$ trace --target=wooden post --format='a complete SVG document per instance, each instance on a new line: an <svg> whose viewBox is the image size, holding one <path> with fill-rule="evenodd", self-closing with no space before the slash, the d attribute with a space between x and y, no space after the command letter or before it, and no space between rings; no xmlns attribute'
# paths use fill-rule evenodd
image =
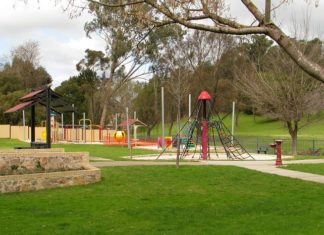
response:
<svg viewBox="0 0 324 235"><path fill-rule="evenodd" d="M74 104L72 104L73 109L72 116L72 135L71 139L73 143L75 140L75 125L74 120L75 122L74 118L75 120L74 114L75 116L74 109Z"/></svg>
<svg viewBox="0 0 324 235"><path fill-rule="evenodd" d="M26 124L25 119L25 110L22 110L23 114L23 138L25 142L26 138L26 133L24 132L26 132L25 128ZM10 133L11 131L11 126L10 128ZM10 137L11 139L11 136Z"/></svg>
<svg viewBox="0 0 324 235"><path fill-rule="evenodd" d="M47 148L51 148L51 90L49 86L46 91L47 100L46 105L46 142Z"/></svg>
<svg viewBox="0 0 324 235"><path fill-rule="evenodd" d="M31 144L35 142L35 105L32 105L31 108Z"/></svg>

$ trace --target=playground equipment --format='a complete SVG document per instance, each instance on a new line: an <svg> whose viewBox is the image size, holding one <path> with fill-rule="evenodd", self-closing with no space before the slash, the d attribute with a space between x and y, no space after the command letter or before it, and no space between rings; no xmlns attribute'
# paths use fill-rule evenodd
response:
<svg viewBox="0 0 324 235"><path fill-rule="evenodd" d="M164 138L164 142L165 148L172 149L172 142L173 142L172 140L172 136L165 136ZM158 147L161 147L162 149L162 139L163 138L159 137L157 143L158 141Z"/></svg>
<svg viewBox="0 0 324 235"><path fill-rule="evenodd" d="M74 127L71 125L64 125L64 137L65 137L64 141L71 142L104 142L105 140L104 136L112 135L113 131L108 129L109 128L103 129L100 125L96 125L90 124L92 125L87 125L86 124L85 129L83 125L74 125Z"/></svg>
<svg viewBox="0 0 324 235"><path fill-rule="evenodd" d="M125 142L125 137L126 135L124 131L116 131L114 135L115 140L120 143L121 142Z"/></svg>
<svg viewBox="0 0 324 235"><path fill-rule="evenodd" d="M107 128L106 130L99 125L93 125L91 119L79 119L79 125L73 125L68 124L62 125L62 119L60 124L59 120L58 120L60 116L55 115L55 113L52 113L51 122L51 142L54 143L61 141L72 142L104 142L104 136L110 135L112 131ZM40 137L41 141L46 139L46 132L44 129L41 133ZM47 125L45 120L41 122L41 126L44 127Z"/></svg>
<svg viewBox="0 0 324 235"><path fill-rule="evenodd" d="M206 160L210 158L210 149L213 145L215 154L218 156L218 151L216 145L216 136L219 140L219 143L223 148L228 159L237 160L250 159L254 159L230 132L223 122L218 113L212 111L210 105L211 96L209 95L207 91L202 91L199 96L197 104L189 118L172 141L174 143L178 142L178 156L182 159L189 155L189 149L193 142L195 146L193 157L196 153L197 147L200 146L200 155L201 159ZM183 143L181 154L179 149L180 143L180 132L186 128L188 129L187 141ZM165 151L165 147L164 149L157 158L158 159Z"/></svg>
<svg viewBox="0 0 324 235"><path fill-rule="evenodd" d="M112 136L111 135L105 136L105 144L111 146L132 146L153 146L157 143L151 141L141 140L137 138L137 129L140 127L146 127L147 125L136 118L122 121L119 125L116 124L116 128L120 128L122 130L116 130ZM128 131L130 136L130 128L133 128L133 138L129 138L129 144L128 141L128 136L126 133L127 127L129 127Z"/></svg>

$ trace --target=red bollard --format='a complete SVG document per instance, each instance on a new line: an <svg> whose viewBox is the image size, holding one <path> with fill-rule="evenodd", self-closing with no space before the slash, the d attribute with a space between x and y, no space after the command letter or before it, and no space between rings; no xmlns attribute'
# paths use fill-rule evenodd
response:
<svg viewBox="0 0 324 235"><path fill-rule="evenodd" d="M281 155L281 145L283 141L281 140L276 140L274 141L276 142L269 145L273 148L276 148L276 161L275 165L277 166L281 166L283 165Z"/></svg>
<svg viewBox="0 0 324 235"><path fill-rule="evenodd" d="M283 141L281 140L275 140L276 144L276 150L277 156L275 165L278 166L282 166L283 164L282 165L281 150L281 145Z"/></svg>

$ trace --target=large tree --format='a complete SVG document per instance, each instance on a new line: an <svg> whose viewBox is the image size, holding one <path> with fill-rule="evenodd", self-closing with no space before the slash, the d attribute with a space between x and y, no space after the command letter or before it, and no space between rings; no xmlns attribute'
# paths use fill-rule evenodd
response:
<svg viewBox="0 0 324 235"><path fill-rule="evenodd" d="M88 35L96 33L102 37L106 43L106 48L105 52L89 50L86 51L86 56L78 65L79 69L85 68L94 70L103 77L100 87L101 110L100 125L104 126L104 125L109 114L111 115L113 110L111 108L115 102L119 92L127 83L134 79L139 79L145 77L145 75L149 73L144 67L148 60L148 59L145 53L146 43L141 41L141 29L136 25L136 21L133 17L129 17L123 14L123 9L117 8L112 9L99 7L96 5L90 4L90 11L93 15L94 19L85 25L85 29Z"/></svg>
<svg viewBox="0 0 324 235"><path fill-rule="evenodd" d="M239 35L262 34L269 36L273 40L286 52L288 56L294 60L297 65L314 78L324 83L324 67L315 62L306 55L299 49L294 40L285 33L271 18L271 12L282 4L291 1L285 0L278 1L278 6L273 6L270 0L265 0L265 7L262 9L256 5L255 1L249 0L241 0L242 6L242 11L248 10L255 20L250 24L245 24L238 21L235 16L231 16L226 9L231 6L226 5L226 2L221 0L216 1L204 0L187 0L183 1L161 0L87 0L96 6L108 9L120 8L124 9L121 13L136 17L136 22L146 26L150 26L153 28L171 24L180 24L188 28L202 30L217 33Z"/></svg>
<svg viewBox="0 0 324 235"><path fill-rule="evenodd" d="M52 82L51 76L47 72L45 68L39 65L40 51L38 42L32 41L28 41L12 49L11 56L9 60L3 62L2 68L0 70L0 118L0 123L8 123L17 124L20 119L20 114L17 113L9 115L4 115L3 112L14 105L21 96L27 92L45 85ZM37 123L43 118L42 112L37 117Z"/></svg>
<svg viewBox="0 0 324 235"><path fill-rule="evenodd" d="M253 54L259 54L260 47L248 50L245 57L246 60L244 66L236 66L237 73L235 85L239 91L245 95L257 110L258 113L284 122L286 125L292 141L292 155L297 155L297 138L298 132L303 125L310 123L306 116L321 112L324 108L324 84L312 79L298 67L292 61L288 59L286 54L277 46L270 47L271 43L268 43L269 47L265 51L262 62L254 58ZM322 51L322 43L316 39L308 42L304 41L298 42L300 50L310 57L314 60L323 63L323 54L317 52ZM250 45L256 45L255 42L262 42L265 38L260 38ZM251 54L251 50L255 52Z"/></svg>

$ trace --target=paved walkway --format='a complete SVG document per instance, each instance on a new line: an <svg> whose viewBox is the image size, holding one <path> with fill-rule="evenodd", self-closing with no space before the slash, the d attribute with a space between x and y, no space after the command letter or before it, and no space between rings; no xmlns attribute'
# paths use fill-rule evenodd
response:
<svg viewBox="0 0 324 235"><path fill-rule="evenodd" d="M265 173L280 175L281 176L293 178L320 183L324 184L324 175L320 175L295 171L279 168L274 166L274 161L199 161L197 162L180 162L180 165L197 165L202 166L215 165L219 165L236 166L258 171ZM175 162L149 161L111 161L107 162L92 162L91 164L97 167L104 167L127 166L156 166L175 165ZM324 159L312 159L310 160L298 160L284 161L284 164L313 164L324 163Z"/></svg>

